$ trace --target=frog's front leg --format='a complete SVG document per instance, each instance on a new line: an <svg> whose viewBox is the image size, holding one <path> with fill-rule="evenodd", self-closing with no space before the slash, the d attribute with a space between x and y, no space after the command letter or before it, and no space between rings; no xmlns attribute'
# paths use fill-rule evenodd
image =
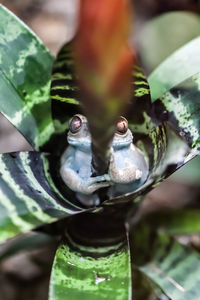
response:
<svg viewBox="0 0 200 300"><path fill-rule="evenodd" d="M69 167L69 165L65 163L65 164L61 166L60 173L63 180L70 189L74 191L79 193L88 195L93 193L97 190L101 188L110 186L112 184L111 183L107 181L108 177L108 175L104 175L100 176L85 178L84 179L79 176L79 174Z"/></svg>
<svg viewBox="0 0 200 300"><path fill-rule="evenodd" d="M130 167L122 168L117 168L116 165L114 156L114 152L112 150L111 155L109 169L108 173L109 173L110 176L112 181L116 183L126 184L140 179L142 176L142 170L132 163L131 162Z"/></svg>

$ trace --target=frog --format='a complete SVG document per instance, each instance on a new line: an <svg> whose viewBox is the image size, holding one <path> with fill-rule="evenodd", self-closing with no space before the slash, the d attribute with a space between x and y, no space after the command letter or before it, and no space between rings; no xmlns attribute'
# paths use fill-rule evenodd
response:
<svg viewBox="0 0 200 300"><path fill-rule="evenodd" d="M142 151L133 144L133 136L128 126L128 122L122 115L117 122L116 129L110 149L110 160L107 174L93 176L92 163L92 154L91 147L92 141L87 119L84 115L76 114L69 120L69 129L67 137L68 146L61 157L60 165L60 174L63 181L71 190L75 192L79 201L86 206L97 205L101 202L97 192L102 188L108 188L107 197L109 198L115 197L134 191L146 181L148 174L148 163Z"/></svg>

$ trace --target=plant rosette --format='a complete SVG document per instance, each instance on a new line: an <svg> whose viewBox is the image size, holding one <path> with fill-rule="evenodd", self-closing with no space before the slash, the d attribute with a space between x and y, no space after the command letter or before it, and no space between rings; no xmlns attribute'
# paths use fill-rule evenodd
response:
<svg viewBox="0 0 200 300"><path fill-rule="evenodd" d="M198 299L198 272L200 261L199 254L179 243L166 232L159 234L157 230L162 222L151 228L148 221L133 228L134 235L128 226L133 222L134 214L143 196L160 182L194 157L199 153L200 129L199 122L200 66L198 56L190 55L199 49L200 39L196 38L167 58L149 77L147 81L141 69L135 65L133 72L133 87L134 101L129 102L126 118L134 138L134 143L144 154L149 167L147 180L132 191L110 199L104 194L104 201L97 206L85 207L78 199L76 193L64 184L59 172L60 166L60 158L67 145L66 135L69 121L73 115L82 113L71 47L71 43L67 43L61 50L55 60L48 50L29 28L0 4L0 111L22 134L35 150L30 152L5 153L0 155L0 239L2 243L15 236L35 229L43 225L53 223L54 229L57 225L64 238L55 255L50 284L49 300L76 299L80 297L89 300L102 299L119 300L132 299L132 289L136 269L151 280L151 289L173 299ZM177 229L174 215L168 214L168 224ZM197 223L190 222L190 232L200 232ZM189 216L182 213L181 218L188 220ZM176 73L176 64L179 68Z"/></svg>

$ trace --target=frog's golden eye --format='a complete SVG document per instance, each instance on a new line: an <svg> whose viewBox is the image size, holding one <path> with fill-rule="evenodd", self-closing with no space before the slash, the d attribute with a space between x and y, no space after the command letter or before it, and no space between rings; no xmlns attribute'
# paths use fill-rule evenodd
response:
<svg viewBox="0 0 200 300"><path fill-rule="evenodd" d="M120 118L117 124L117 133L121 134L125 134L127 132L128 128L128 122L124 117L120 117Z"/></svg>
<svg viewBox="0 0 200 300"><path fill-rule="evenodd" d="M80 130L82 126L82 122L81 118L77 117L79 116L75 116L70 120L69 124L69 128L72 133L76 133Z"/></svg>

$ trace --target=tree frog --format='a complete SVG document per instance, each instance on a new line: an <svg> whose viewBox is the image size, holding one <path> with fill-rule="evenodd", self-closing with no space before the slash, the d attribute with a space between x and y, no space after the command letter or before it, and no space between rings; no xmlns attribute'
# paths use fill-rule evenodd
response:
<svg viewBox="0 0 200 300"><path fill-rule="evenodd" d="M100 176L92 177L92 168L91 164L92 160L91 145L91 138L86 117L80 114L76 114L69 122L69 130L67 139L69 145L61 157L61 162L60 173L63 180L68 187L77 193L77 198L85 205L99 205L99 197L95 192L101 188L108 187L108 198L117 196L134 191L143 183L146 181L148 174L148 165L144 155L133 143L133 137L128 125L128 121L121 116L117 124L116 130L111 147L111 155L108 173Z"/></svg>

